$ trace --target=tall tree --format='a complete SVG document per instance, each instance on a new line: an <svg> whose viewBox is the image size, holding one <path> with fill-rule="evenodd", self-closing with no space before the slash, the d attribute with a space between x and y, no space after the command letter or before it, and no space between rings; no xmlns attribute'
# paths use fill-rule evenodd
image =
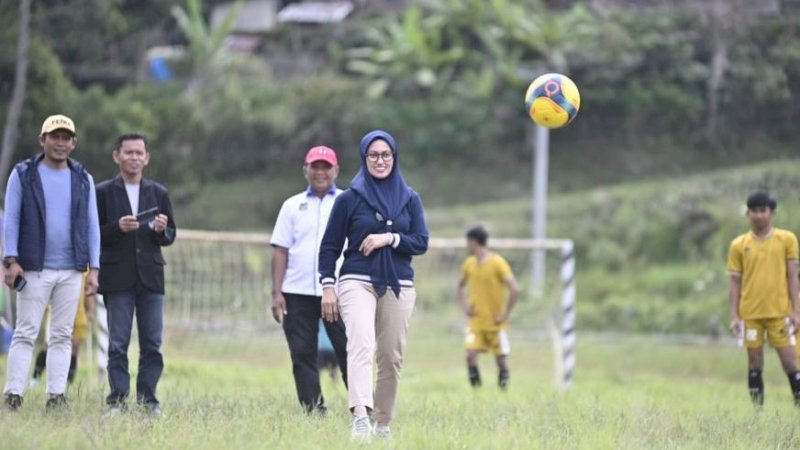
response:
<svg viewBox="0 0 800 450"><path fill-rule="evenodd" d="M27 83L27 76L29 61L30 27L30 20L31 0L20 0L19 7L19 34L17 48L16 65L14 85L3 132L2 143L0 149L0 180L5 180L9 172L11 161L16 143L19 124L25 99ZM4 194L5 184L0 182L0 190Z"/></svg>

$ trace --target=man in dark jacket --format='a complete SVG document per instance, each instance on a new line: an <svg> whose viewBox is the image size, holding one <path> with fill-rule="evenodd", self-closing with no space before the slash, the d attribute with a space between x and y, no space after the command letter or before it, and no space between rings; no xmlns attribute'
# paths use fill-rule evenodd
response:
<svg viewBox="0 0 800 450"><path fill-rule="evenodd" d="M164 259L160 247L172 245L177 235L170 199L165 187L143 177L143 172L150 159L146 138L139 134L126 134L119 137L112 157L120 168L120 174L113 179L102 182L97 187L97 199L102 243L100 261L101 265L100 288L107 308L110 339L108 369L110 393L106 401L114 413L127 409L126 401L130 388L127 353L131 334L133 315L137 318L140 353L137 383L137 403L145 407L153 416L160 417L162 413L156 394L156 388L163 369L163 359L160 349L162 341L164 290Z"/></svg>

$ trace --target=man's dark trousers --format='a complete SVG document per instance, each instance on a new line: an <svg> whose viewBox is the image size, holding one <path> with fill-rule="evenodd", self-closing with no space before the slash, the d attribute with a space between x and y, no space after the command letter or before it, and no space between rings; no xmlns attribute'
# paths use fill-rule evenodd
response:
<svg viewBox="0 0 800 450"><path fill-rule="evenodd" d="M124 404L130 390L130 380L128 358L128 348L131 337L132 322L135 311L137 321L140 355L136 387L137 403L147 405L157 405L156 388L164 367L163 359L160 349L162 341L164 295L147 290L138 282L135 290L107 293L104 298L107 310L110 335L109 346L108 374L111 390L107 398L107 405L116 406Z"/></svg>
<svg viewBox="0 0 800 450"><path fill-rule="evenodd" d="M293 371L299 402L309 412L316 410L324 410L324 400L321 392L320 379L317 357L319 324L321 316L321 297L284 293L287 307L287 313L283 319L283 328L288 343L293 366ZM347 338L344 324L341 318L335 323L323 321L326 330L336 353L345 386L347 385Z"/></svg>

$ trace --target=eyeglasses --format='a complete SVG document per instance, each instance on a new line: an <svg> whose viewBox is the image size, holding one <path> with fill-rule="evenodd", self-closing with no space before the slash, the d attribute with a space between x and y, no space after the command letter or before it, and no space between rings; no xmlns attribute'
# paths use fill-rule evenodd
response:
<svg viewBox="0 0 800 450"><path fill-rule="evenodd" d="M366 158L369 162L376 163L380 159L386 162L393 160L393 156L392 152L388 151L386 152L369 152L366 154Z"/></svg>

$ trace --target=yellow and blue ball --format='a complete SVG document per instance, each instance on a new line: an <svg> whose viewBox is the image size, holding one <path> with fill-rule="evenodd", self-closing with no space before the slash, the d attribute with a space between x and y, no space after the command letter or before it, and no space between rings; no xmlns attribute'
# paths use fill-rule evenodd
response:
<svg viewBox="0 0 800 450"><path fill-rule="evenodd" d="M525 100L528 113L532 120L536 123L547 128L560 128L569 124L577 116L580 106L580 94L577 87L573 81L564 75L555 73L549 73L539 77L531 83L526 93Z"/></svg>

